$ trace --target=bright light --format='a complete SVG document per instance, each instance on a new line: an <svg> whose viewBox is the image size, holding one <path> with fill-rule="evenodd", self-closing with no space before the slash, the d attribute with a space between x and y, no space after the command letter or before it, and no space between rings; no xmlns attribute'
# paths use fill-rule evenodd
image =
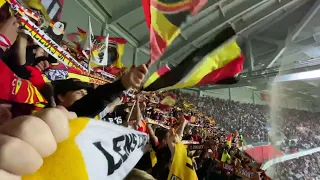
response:
<svg viewBox="0 0 320 180"><path fill-rule="evenodd" d="M277 76L274 80L274 82L284 82L293 81L304 80L308 80L320 78L320 70L311 70L313 71L302 72L290 74L285 75L281 75Z"/></svg>

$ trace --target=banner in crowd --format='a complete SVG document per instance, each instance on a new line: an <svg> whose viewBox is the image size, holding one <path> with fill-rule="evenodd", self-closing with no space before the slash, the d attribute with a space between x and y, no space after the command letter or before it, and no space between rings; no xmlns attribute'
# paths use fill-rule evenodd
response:
<svg viewBox="0 0 320 180"><path fill-rule="evenodd" d="M218 162L219 166L222 170L224 173L231 174L235 174L237 176L247 179L257 179L255 178L259 176L259 173L254 171L249 170L242 168L241 167L237 168L233 165L216 160Z"/></svg>
<svg viewBox="0 0 320 180"><path fill-rule="evenodd" d="M190 144L189 146L188 144L188 149L191 150L203 150L204 146L203 144Z"/></svg>
<svg viewBox="0 0 320 180"><path fill-rule="evenodd" d="M52 155L44 159L43 165L41 167L37 172L31 175L23 176L22 180L32 180L37 179L50 180L69 180L73 179L80 180L106 180L123 179L133 168L145 152L145 146L148 141L148 135L131 129L105 122L86 118L78 118L70 121L70 131L69 138L61 143L58 144L57 151Z"/></svg>
<svg viewBox="0 0 320 180"><path fill-rule="evenodd" d="M200 144L199 143L198 141L188 140L182 140L181 142L186 145L196 144Z"/></svg>
<svg viewBox="0 0 320 180"><path fill-rule="evenodd" d="M44 103L48 103L38 90L30 81L20 78L12 72L6 64L2 61L0 61L0 77L3 77L1 81L0 82L0 86L2 89L0 92L0 99L6 100L11 102L20 103L31 104Z"/></svg>
<svg viewBox="0 0 320 180"><path fill-rule="evenodd" d="M60 64L56 64L58 65L51 65L49 69L44 72L42 76L43 76L46 82L50 82L50 81L66 79L73 78L78 79L84 82L96 84L101 85L108 83L110 83L115 80L110 78L109 77L109 81L107 78L103 78L96 76L75 68L64 66L66 65Z"/></svg>
<svg viewBox="0 0 320 180"><path fill-rule="evenodd" d="M32 22L24 12L23 7L15 0L9 0L11 1L7 1L11 4L11 8L22 16L20 20L21 22L22 27L26 29L25 33L31 37L38 45L55 58L62 63L68 66L83 69L81 70L88 71L76 60L66 51L62 48L54 41L43 31L36 25Z"/></svg>
<svg viewBox="0 0 320 180"><path fill-rule="evenodd" d="M148 118L147 121L147 123L161 126L162 127L168 129L170 129L170 127L163 124L158 121L153 120Z"/></svg>
<svg viewBox="0 0 320 180"><path fill-rule="evenodd" d="M242 71L243 67L244 57L239 46L234 39L236 34L232 27L223 30L216 35L214 39L192 53L178 64L178 65L167 70L165 74L156 76L150 76L150 78L158 77L158 79L147 80L148 84L144 84L144 90L147 91L166 90L184 88L207 85L210 84L231 84L237 82L237 75Z"/></svg>
<svg viewBox="0 0 320 180"><path fill-rule="evenodd" d="M207 0L173 0L169 2L156 0L142 0L142 5L144 9L144 12L147 25L150 31L150 58L151 63L158 60L162 55L168 46L170 46L172 43L181 32L180 26L187 20L188 16L197 14L204 5L206 4Z"/></svg>

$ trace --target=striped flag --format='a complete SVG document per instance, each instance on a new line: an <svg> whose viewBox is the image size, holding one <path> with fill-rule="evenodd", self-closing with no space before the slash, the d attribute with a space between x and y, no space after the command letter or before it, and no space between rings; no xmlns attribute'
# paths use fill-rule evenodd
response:
<svg viewBox="0 0 320 180"><path fill-rule="evenodd" d="M74 38L77 40L72 42L76 42L80 44L85 42L86 38L86 31L85 31L80 28L76 28L79 30L78 31L79 38Z"/></svg>
<svg viewBox="0 0 320 180"><path fill-rule="evenodd" d="M230 149L232 142L232 135L230 132L227 137L227 144Z"/></svg>
<svg viewBox="0 0 320 180"><path fill-rule="evenodd" d="M150 49L151 63L158 60L164 52L165 50L181 32L180 26L186 21L189 15L194 15L206 4L207 0L173 0L169 1L165 0L142 0L142 5L143 7L147 25L150 31Z"/></svg>
<svg viewBox="0 0 320 180"><path fill-rule="evenodd" d="M159 105L158 104L158 108L162 110L166 110L172 108L172 105L173 107L176 103L176 95L174 94L170 94L168 95L163 99L161 101Z"/></svg>
<svg viewBox="0 0 320 180"><path fill-rule="evenodd" d="M154 73L153 73L145 83L144 86L147 87L150 85L159 78L171 70L169 66L170 65L166 65L161 67Z"/></svg>
<svg viewBox="0 0 320 180"><path fill-rule="evenodd" d="M237 82L236 78L243 68L244 57L239 46L237 44L235 40L231 40L235 35L234 31L231 27L224 30L217 35L214 40L208 43L191 54L175 67L170 67L170 70L167 70L165 74L159 75L158 71L154 73L144 85L144 90L147 91L166 90L183 88L199 86L211 84L229 84ZM156 80L155 77L159 77Z"/></svg>
<svg viewBox="0 0 320 180"><path fill-rule="evenodd" d="M165 105L174 106L176 102L176 98L175 94L170 94L164 98L160 103L160 104Z"/></svg>

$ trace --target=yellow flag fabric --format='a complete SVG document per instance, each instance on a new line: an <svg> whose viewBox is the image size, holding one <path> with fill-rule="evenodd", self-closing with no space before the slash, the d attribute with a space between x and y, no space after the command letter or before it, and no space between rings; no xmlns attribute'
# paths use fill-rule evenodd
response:
<svg viewBox="0 0 320 180"><path fill-rule="evenodd" d="M227 151L224 151L221 159L221 162L224 162L231 163L231 158Z"/></svg>
<svg viewBox="0 0 320 180"><path fill-rule="evenodd" d="M195 107L195 105L190 103L184 102L183 104L184 108L190 110L190 109L194 109Z"/></svg>
<svg viewBox="0 0 320 180"><path fill-rule="evenodd" d="M170 96L166 96L160 103L164 105L174 106L176 102L176 98L175 100L174 98Z"/></svg>
<svg viewBox="0 0 320 180"><path fill-rule="evenodd" d="M0 0L0 7L2 7L6 2L6 0Z"/></svg>
<svg viewBox="0 0 320 180"><path fill-rule="evenodd" d="M118 60L117 58L116 62L114 62L113 66L120 69L124 67L124 65L122 61L122 57L124 53L125 44L118 44L117 51L118 49Z"/></svg>
<svg viewBox="0 0 320 180"><path fill-rule="evenodd" d="M123 179L137 163L144 153L144 148L148 140L147 134L109 123L86 118L78 118L69 122L70 130L69 138L61 143L58 144L56 153L44 159L44 163L36 173L22 177L22 180L94 180Z"/></svg>
<svg viewBox="0 0 320 180"><path fill-rule="evenodd" d="M241 50L236 41L232 41L228 43L207 55L203 61L195 66L191 72L179 82L173 86L166 88L162 90L176 89L188 87L193 87L197 85L206 75L220 68L225 66L232 61L241 55Z"/></svg>
<svg viewBox="0 0 320 180"><path fill-rule="evenodd" d="M183 143L181 142L180 142L175 145L175 153L173 159L173 160L168 178L168 180L176 179L187 180L197 180L198 178L194 169L192 160L187 156L187 151Z"/></svg>
<svg viewBox="0 0 320 180"><path fill-rule="evenodd" d="M150 157L152 165L153 168L157 162L157 159L155 151L151 150L150 153Z"/></svg>
<svg viewBox="0 0 320 180"><path fill-rule="evenodd" d="M170 72L170 67L167 65L160 67L157 71L152 74L147 80L144 85L144 87L147 87L155 81L161 76L168 72L169 70Z"/></svg>
<svg viewBox="0 0 320 180"><path fill-rule="evenodd" d="M44 159L43 165L36 173L22 177L22 180L70 180L74 179L81 180L89 180L84 160L82 157L82 154L76 143L75 139L80 132L84 129L89 121L87 118L80 118L70 122L70 127L71 127L69 136L68 140L65 141L59 144L57 150L53 155L48 157Z"/></svg>

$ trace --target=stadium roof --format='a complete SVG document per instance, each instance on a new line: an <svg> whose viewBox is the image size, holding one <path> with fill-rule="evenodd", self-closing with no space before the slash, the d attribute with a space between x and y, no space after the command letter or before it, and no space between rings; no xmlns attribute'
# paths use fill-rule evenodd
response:
<svg viewBox="0 0 320 180"><path fill-rule="evenodd" d="M197 16L190 18L189 23L185 24L181 34L164 55L161 59L161 62L155 64L151 69L151 71L166 63L177 64L193 50L207 42L213 37L218 30L228 27L233 27L238 34L238 41L242 48L246 56L245 69L241 75L242 79L238 84L231 86L216 86L216 85L201 87L200 90L209 90L219 88L242 86L260 86L265 87L266 83L271 80L278 72L281 64L282 72L300 71L319 68L320 60L320 52L319 48L320 44L320 0L208 0L207 4ZM123 0L119 1L109 0L80 0L77 2L90 9L87 9L95 18L104 23L103 33L109 32L114 35L123 37L127 39L132 49L127 48L124 56L134 60L129 64L141 64L146 62L149 58L149 38L141 4L141 0ZM313 93L308 96L312 98ZM314 87L313 85L308 88Z"/></svg>

